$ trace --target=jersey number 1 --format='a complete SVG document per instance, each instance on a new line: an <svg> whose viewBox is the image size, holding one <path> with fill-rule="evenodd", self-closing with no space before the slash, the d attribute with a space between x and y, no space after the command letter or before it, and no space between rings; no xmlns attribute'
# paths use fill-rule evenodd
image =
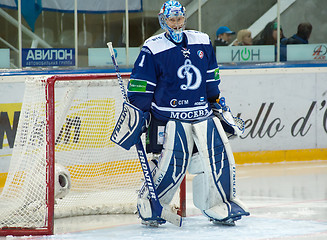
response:
<svg viewBox="0 0 327 240"><path fill-rule="evenodd" d="M145 55L143 55L141 60L138 66L141 67L145 66L144 65Z"/></svg>

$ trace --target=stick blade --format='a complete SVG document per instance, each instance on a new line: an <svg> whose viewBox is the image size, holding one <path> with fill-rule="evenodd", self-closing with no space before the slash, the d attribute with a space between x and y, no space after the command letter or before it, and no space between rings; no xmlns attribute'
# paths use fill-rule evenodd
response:
<svg viewBox="0 0 327 240"><path fill-rule="evenodd" d="M179 227L183 226L182 225L182 217L172 212L169 208L163 207L161 217L167 221Z"/></svg>

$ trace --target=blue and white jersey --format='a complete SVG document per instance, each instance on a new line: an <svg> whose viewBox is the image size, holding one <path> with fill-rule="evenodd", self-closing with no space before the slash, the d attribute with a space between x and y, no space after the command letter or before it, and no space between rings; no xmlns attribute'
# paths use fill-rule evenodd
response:
<svg viewBox="0 0 327 240"><path fill-rule="evenodd" d="M186 30L184 33L183 48L181 44L177 45L171 41L167 39L164 33L149 38L144 44L134 66L129 83L128 90L128 97L131 103L143 111L150 111L155 118L161 120L178 119L176 120L189 121L198 120L210 116L212 112L208 98L217 96L220 92L218 86L220 82L219 71L214 52L208 35L197 31Z"/></svg>

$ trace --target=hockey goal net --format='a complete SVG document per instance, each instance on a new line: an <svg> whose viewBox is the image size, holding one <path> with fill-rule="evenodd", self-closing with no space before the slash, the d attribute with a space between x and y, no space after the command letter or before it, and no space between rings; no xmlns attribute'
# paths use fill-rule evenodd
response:
<svg viewBox="0 0 327 240"><path fill-rule="evenodd" d="M26 80L25 93L11 161L5 185L0 193L0 235L30 235L53 234L54 224L54 218L83 215L121 213L136 213L136 206L137 192L141 186L143 175L135 148L127 151L110 141L110 136L121 110L123 100L115 74L93 74L91 75L76 75L44 77L31 77ZM55 189L60 182L55 173L57 163L69 172L70 181L69 192L65 190L62 198L55 198L55 194L61 188ZM176 205L180 214L185 215L184 203L185 199L184 195L178 193L175 197L172 204ZM129 73L123 73L122 77L126 82L129 77Z"/></svg>

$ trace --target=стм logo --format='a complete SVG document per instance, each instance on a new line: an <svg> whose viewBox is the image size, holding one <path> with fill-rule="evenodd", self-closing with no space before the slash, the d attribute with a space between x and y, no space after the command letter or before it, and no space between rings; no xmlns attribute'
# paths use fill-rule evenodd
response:
<svg viewBox="0 0 327 240"><path fill-rule="evenodd" d="M316 47L315 48L312 56L314 56L314 59L317 60L326 60L327 48L325 45L320 45Z"/></svg>
<svg viewBox="0 0 327 240"><path fill-rule="evenodd" d="M177 105L177 99L172 99L170 102L170 104L172 107L176 107Z"/></svg>

